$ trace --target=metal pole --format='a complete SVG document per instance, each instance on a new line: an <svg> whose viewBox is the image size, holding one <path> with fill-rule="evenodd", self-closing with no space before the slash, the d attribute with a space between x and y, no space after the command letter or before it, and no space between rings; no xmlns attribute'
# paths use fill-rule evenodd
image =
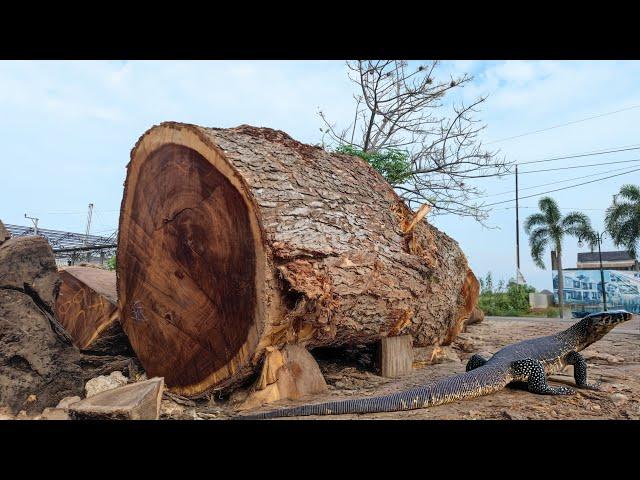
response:
<svg viewBox="0 0 640 480"><path fill-rule="evenodd" d="M37 236L38 236L38 224L39 218L31 217L27 216L26 212L24 215L26 219L31 219L33 224L34 224L34 235Z"/></svg>
<svg viewBox="0 0 640 480"><path fill-rule="evenodd" d="M520 265L519 240L519 206L518 183L518 166L516 163L515 170L515 201L516 201L515 205L516 215L516 245L517 267L517 271L516 282L519 283Z"/></svg>
<svg viewBox="0 0 640 480"><path fill-rule="evenodd" d="M600 268L601 280L603 299L603 305L604 311L607 311L606 300L606 292L603 269L601 251L601 234L599 233L597 234L598 246L599 256Z"/></svg>

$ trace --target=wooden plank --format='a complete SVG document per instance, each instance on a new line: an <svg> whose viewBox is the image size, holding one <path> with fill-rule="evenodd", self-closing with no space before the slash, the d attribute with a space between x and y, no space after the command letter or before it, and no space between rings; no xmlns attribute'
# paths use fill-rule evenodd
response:
<svg viewBox="0 0 640 480"><path fill-rule="evenodd" d="M379 358L381 376L389 378L397 378L406 375L411 372L413 361L413 349L412 345L413 341L411 335L404 335L400 336L381 338Z"/></svg>

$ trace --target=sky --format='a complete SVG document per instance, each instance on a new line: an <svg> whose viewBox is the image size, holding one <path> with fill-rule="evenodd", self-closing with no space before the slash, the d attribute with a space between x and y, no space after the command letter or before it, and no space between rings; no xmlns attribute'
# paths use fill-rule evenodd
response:
<svg viewBox="0 0 640 480"><path fill-rule="evenodd" d="M347 124L353 113L353 87L343 61L0 61L0 141L3 146L0 169L0 219L8 224L30 225L24 214L40 218L38 227L85 232L88 203L95 204L91 233L109 235L117 226L127 161L134 143L150 126L169 120L215 127L230 127L245 124L281 129L303 143L318 144L321 140L319 109L338 124ZM522 162L640 144L640 61L468 61L444 60L438 71L443 78L467 72L475 77L460 93L444 102L470 102L479 96L488 96L476 118L486 125L480 137L487 148L498 149L507 159ZM486 227L469 218L442 215L429 220L459 242L478 277L491 271L495 279L507 279L515 275L515 213L512 202L493 207ZM604 211L623 183L640 183L640 172L550 194L566 213L577 209L589 215L595 228L603 229ZM531 188L537 185L601 173L603 177L630 170L636 163L631 163L519 175L521 197L593 179L599 175L547 187ZM539 196L520 200L521 270L527 282L538 289L551 288L551 271L538 269L531 260L527 237L522 226L527 215L535 212ZM522 166L519 171L596 163L640 159L640 150ZM512 199L514 185L513 176L476 182L493 202ZM564 242L563 265L575 267L577 248L577 240L569 237ZM607 238L602 246L607 250L615 248Z"/></svg>

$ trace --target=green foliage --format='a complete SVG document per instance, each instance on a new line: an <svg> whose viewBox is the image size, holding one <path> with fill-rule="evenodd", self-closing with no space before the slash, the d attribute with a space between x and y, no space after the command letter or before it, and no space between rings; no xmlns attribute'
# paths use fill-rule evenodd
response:
<svg viewBox="0 0 640 480"><path fill-rule="evenodd" d="M619 247L624 247L636 259L640 242L640 186L628 184L622 186L618 195L621 200L617 200L607 209L605 221L607 231L613 240L615 245Z"/></svg>
<svg viewBox="0 0 640 480"><path fill-rule="evenodd" d="M522 316L528 314L529 310L529 293L535 292L535 288L525 285L519 285L511 278L505 287L504 281L500 280L495 288L491 272L488 272L484 279L480 279L481 292L478 305L487 315L502 316Z"/></svg>
<svg viewBox="0 0 640 480"><path fill-rule="evenodd" d="M116 256L112 256L107 262L107 265L108 269L112 271L116 269Z"/></svg>
<svg viewBox="0 0 640 480"><path fill-rule="evenodd" d="M367 152L349 145L344 144L336 149L336 152L360 157L371 165L375 169L392 185L398 185L403 183L411 177L411 164L406 153L398 150L387 150L376 152Z"/></svg>

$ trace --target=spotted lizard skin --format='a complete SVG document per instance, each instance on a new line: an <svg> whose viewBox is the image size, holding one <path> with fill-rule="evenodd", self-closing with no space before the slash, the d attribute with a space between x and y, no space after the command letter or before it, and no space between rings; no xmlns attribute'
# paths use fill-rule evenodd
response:
<svg viewBox="0 0 640 480"><path fill-rule="evenodd" d="M575 393L567 387L552 387L547 384L546 377L561 370L567 365L573 365L576 386L580 388L597 389L596 385L587 384L586 363L578 352L600 339L617 325L632 319L632 314L623 310L615 310L590 314L567 329L554 335L524 341L504 347L487 360L475 354L468 362L466 372L419 387L388 395L311 404L241 416L242 419L263 419L317 415L359 414L409 410L423 408L486 395L500 390L512 382L526 382L530 392L541 394L564 395Z"/></svg>

